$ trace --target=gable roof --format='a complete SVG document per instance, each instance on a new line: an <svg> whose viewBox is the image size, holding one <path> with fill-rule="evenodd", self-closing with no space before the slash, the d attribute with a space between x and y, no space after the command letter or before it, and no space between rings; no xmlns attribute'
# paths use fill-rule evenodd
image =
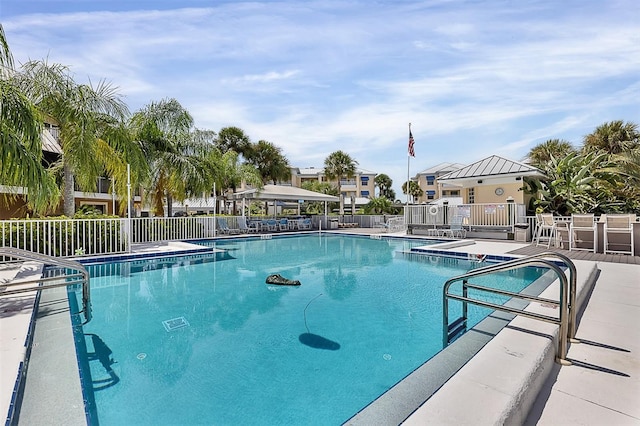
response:
<svg viewBox="0 0 640 426"><path fill-rule="evenodd" d="M438 180L442 181L463 180L468 179L481 178L516 175L519 176L544 176L540 170L532 166L519 162L511 160L495 155L483 159L460 169L449 173L443 176Z"/></svg>

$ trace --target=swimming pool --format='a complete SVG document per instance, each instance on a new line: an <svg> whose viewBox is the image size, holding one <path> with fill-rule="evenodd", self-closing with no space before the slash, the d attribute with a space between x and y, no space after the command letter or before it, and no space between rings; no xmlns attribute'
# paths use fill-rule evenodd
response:
<svg viewBox="0 0 640 426"><path fill-rule="evenodd" d="M217 241L210 244L225 251L219 254L112 263L90 266L94 320L78 330L77 343L86 396L93 421L106 425L140 424L341 424L442 349L442 285L448 279L478 265L471 261L441 257L408 256L401 253L426 241L385 238L377 239L325 234L278 238ZM500 287L517 292L542 275L544 269L527 268L490 277ZM274 272L303 283L299 287L266 285L265 278ZM471 324L476 323L490 311L470 307Z"/></svg>

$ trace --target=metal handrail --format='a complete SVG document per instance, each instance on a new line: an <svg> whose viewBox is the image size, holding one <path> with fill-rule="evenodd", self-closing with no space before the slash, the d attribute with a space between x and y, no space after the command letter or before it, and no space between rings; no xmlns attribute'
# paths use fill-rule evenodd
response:
<svg viewBox="0 0 640 426"><path fill-rule="evenodd" d="M571 288L569 281L564 273L556 264L549 260L538 258L543 257L558 256L566 263L570 270L571 280L575 280L575 267L569 259L556 253L541 254L492 265L470 271L466 273L446 280L443 290L443 346L449 345L449 324L448 299L463 301L463 318L466 322L467 302L481 306L559 325L558 346L556 361L562 364L570 364L566 359L568 347L568 341L575 336L575 330L570 330L570 321L575 328L575 321L569 319L575 315L575 288ZM547 267L554 271L560 281L560 300L558 301L481 286L467 283L469 278L478 276L491 274L500 271L517 269L530 265L539 265ZM468 288L499 294L531 301L537 301L557 306L561 309L558 317L549 316L501 305L474 299L469 297L467 292ZM452 284L459 281L463 281L463 295L461 296L449 293L449 289ZM572 301L571 312L569 300Z"/></svg>
<svg viewBox="0 0 640 426"><path fill-rule="evenodd" d="M78 284L82 284L82 297L83 309L78 313L83 313L85 318L83 325L89 322L92 318L90 294L90 279L89 274L85 267L80 263L74 260L55 257L20 249L8 247L0 247L0 257L8 257L18 259L35 261L66 268L76 271L75 273L52 277L43 277L31 280L20 281L15 283L5 283L2 285L6 287L15 286L23 286L35 283L36 285L28 286L17 289L5 290L0 293L2 295L16 294L52 288L65 287ZM60 280L62 278L81 278L56 284L44 284L54 281Z"/></svg>

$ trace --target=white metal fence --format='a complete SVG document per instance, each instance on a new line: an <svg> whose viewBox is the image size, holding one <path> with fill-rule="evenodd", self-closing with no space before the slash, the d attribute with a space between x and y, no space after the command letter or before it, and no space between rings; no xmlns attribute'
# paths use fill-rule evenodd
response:
<svg viewBox="0 0 640 426"><path fill-rule="evenodd" d="M132 230L131 234L132 238L132 243L137 243L193 239L200 239L213 238L215 235L215 218L207 216L197 216L195 217L165 217L139 218L131 219ZM235 222L229 225L235 227Z"/></svg>
<svg viewBox="0 0 640 426"><path fill-rule="evenodd" d="M63 219L41 220L0 220L0 247L13 247L53 256L70 256L108 254L128 252L130 243L138 243L193 239L214 238L215 222L213 217L173 217L169 218L134 218L130 220L122 218L100 219Z"/></svg>
<svg viewBox="0 0 640 426"><path fill-rule="evenodd" d="M462 224L466 229L481 228L513 228L516 223L522 223L527 221L526 214L526 209L524 205L512 203L497 203L495 204L471 204L449 205L413 205L407 207L407 225L430 225L434 226L447 225L451 222L454 217L462 218Z"/></svg>
<svg viewBox="0 0 640 426"><path fill-rule="evenodd" d="M131 244L170 241L213 238L216 234L216 218L209 216L196 216L194 217L163 217L141 218L77 219L25 219L0 221L0 247L13 247L49 255L66 257L73 256L111 254L128 252ZM376 216L343 216L340 220L357 222L360 227L372 227ZM225 217L230 228L238 228L237 217ZM321 227L319 221L325 217L314 217L314 229ZM328 229L326 222L321 229ZM383 219L389 217L378 216Z"/></svg>
<svg viewBox="0 0 640 426"><path fill-rule="evenodd" d="M95 254L123 252L127 250L127 240L125 232L126 224L126 219L116 218L112 219L98 219L6 220L0 221L0 246L18 248L51 256L68 256L84 254Z"/></svg>

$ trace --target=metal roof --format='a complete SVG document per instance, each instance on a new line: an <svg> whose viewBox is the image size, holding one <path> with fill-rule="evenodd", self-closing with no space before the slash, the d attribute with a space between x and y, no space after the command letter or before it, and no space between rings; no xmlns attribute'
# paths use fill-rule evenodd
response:
<svg viewBox="0 0 640 426"><path fill-rule="evenodd" d="M251 189L233 194L233 199L240 199L244 198L249 199L292 201L302 200L311 201L326 201L335 202L340 201L338 197L312 191L310 191L300 188L291 186L271 185L264 185L263 189Z"/></svg>
<svg viewBox="0 0 640 426"><path fill-rule="evenodd" d="M464 164L444 162L426 169L418 173L418 175L434 175L440 173L451 172L462 168L466 166Z"/></svg>
<svg viewBox="0 0 640 426"><path fill-rule="evenodd" d="M469 165L440 177L440 180L450 180L486 177L494 177L504 175L538 175L542 176L542 172L536 168L520 162L509 160L499 156L494 155Z"/></svg>

